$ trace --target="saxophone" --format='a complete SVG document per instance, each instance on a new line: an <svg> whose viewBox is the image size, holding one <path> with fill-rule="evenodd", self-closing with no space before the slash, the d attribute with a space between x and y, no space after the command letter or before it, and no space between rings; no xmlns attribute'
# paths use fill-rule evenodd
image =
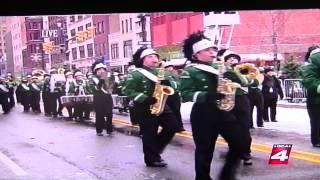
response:
<svg viewBox="0 0 320 180"><path fill-rule="evenodd" d="M236 89L241 87L240 84L232 82L231 80L224 78L223 79L223 74L226 70L226 68L224 64L222 63L220 64L218 64L219 75L218 79L218 83L217 92L225 95L225 97L223 99L217 100L217 105L218 109L225 111L230 111L234 108L235 104Z"/></svg>
<svg viewBox="0 0 320 180"><path fill-rule="evenodd" d="M154 104L150 106L151 114L158 116L163 112L166 102L168 96L174 94L174 90L172 87L168 86L162 85L158 82L157 84L156 82L155 88L153 93L153 97L157 99L157 102ZM160 63L160 67L158 73L158 79L159 81L164 80L165 70L163 66L164 65Z"/></svg>

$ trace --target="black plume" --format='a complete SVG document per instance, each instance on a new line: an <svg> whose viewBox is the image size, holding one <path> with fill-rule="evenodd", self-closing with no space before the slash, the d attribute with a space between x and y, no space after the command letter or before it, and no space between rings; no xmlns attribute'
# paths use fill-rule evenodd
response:
<svg viewBox="0 0 320 180"><path fill-rule="evenodd" d="M187 60L192 60L193 58L193 50L192 46L196 43L203 39L207 39L210 40L209 38L204 35L204 31L198 31L198 32L190 34L184 41L183 44L183 51L185 58L189 59Z"/></svg>

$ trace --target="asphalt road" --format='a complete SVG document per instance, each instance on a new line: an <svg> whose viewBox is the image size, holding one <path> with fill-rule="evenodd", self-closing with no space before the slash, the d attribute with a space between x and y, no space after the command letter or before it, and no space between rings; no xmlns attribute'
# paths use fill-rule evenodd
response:
<svg viewBox="0 0 320 180"><path fill-rule="evenodd" d="M165 168L148 168L144 166L141 139L133 133L137 130L118 123L114 123L117 130L113 137L104 136L100 137L96 136L94 127L84 124L65 121L61 119L54 119L45 117L41 114L35 115L31 113L25 114L20 107L16 107L12 113L6 116L0 114L0 179L21 179L25 180L60 179L93 179L120 180L124 179L135 180L192 180L194 176L194 147L192 139L187 136L176 136L163 154L163 158L168 162L169 166ZM238 172L238 176L240 180L258 179L264 180L277 179L282 180L320 179L319 164L293 158L290 159L288 165L268 165L270 154L263 152L253 151L253 166L240 166ZM227 151L227 146L218 142L216 149L212 166L212 177L216 177L224 161L220 155ZM266 134L260 134L262 137ZM256 135L257 139L260 135Z"/></svg>

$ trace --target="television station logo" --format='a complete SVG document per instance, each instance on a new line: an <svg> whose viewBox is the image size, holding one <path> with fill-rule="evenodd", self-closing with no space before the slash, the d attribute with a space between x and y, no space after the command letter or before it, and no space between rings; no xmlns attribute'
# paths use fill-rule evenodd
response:
<svg viewBox="0 0 320 180"><path fill-rule="evenodd" d="M292 144L274 144L272 150L269 161L269 164L288 164L289 159L292 147Z"/></svg>

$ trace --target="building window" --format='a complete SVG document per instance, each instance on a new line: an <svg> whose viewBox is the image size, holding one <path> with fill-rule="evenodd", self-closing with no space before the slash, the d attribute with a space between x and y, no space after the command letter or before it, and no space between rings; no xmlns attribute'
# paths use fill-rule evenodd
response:
<svg viewBox="0 0 320 180"><path fill-rule="evenodd" d="M131 57L132 55L132 40L127 40L129 41L124 41L123 50L124 48L124 57Z"/></svg>
<svg viewBox="0 0 320 180"><path fill-rule="evenodd" d="M78 21L81 21L83 18L83 16L81 15L78 16Z"/></svg>
<svg viewBox="0 0 320 180"><path fill-rule="evenodd" d="M76 60L77 58L77 49L76 48L72 48L72 56L73 60Z"/></svg>
<svg viewBox="0 0 320 180"><path fill-rule="evenodd" d="M79 26L78 29L78 31L83 31L83 26Z"/></svg>
<svg viewBox="0 0 320 180"><path fill-rule="evenodd" d="M71 37L77 36L76 35L76 31L77 30L73 29L71 31Z"/></svg>
<svg viewBox="0 0 320 180"><path fill-rule="evenodd" d="M87 23L89 24L86 24L86 30L92 26L91 23Z"/></svg>
<svg viewBox="0 0 320 180"><path fill-rule="evenodd" d="M84 46L79 46L80 58L85 58L85 50Z"/></svg>
<svg viewBox="0 0 320 180"><path fill-rule="evenodd" d="M128 32L128 20L126 19L125 23L126 21L126 32Z"/></svg>
<svg viewBox="0 0 320 180"><path fill-rule="evenodd" d="M111 44L111 58L114 59L118 59L119 57L119 50L118 45L116 42L115 44Z"/></svg>
<svg viewBox="0 0 320 180"><path fill-rule="evenodd" d="M224 14L236 14L236 11L225 11Z"/></svg>
<svg viewBox="0 0 320 180"><path fill-rule="evenodd" d="M124 21L123 20L121 21L122 27L122 33L124 33Z"/></svg>
<svg viewBox="0 0 320 180"><path fill-rule="evenodd" d="M130 18L130 31L132 31L132 18Z"/></svg>
<svg viewBox="0 0 320 180"><path fill-rule="evenodd" d="M96 33L99 34L100 34L100 23L97 23L96 26L97 26L96 29Z"/></svg>
<svg viewBox="0 0 320 180"><path fill-rule="evenodd" d="M106 48L105 43L102 43L102 55L105 55L106 53Z"/></svg>
<svg viewBox="0 0 320 180"><path fill-rule="evenodd" d="M207 16L211 13L209 12L204 12L204 15Z"/></svg>
<svg viewBox="0 0 320 180"><path fill-rule="evenodd" d="M104 22L102 20L101 25L101 32L104 33Z"/></svg>
<svg viewBox="0 0 320 180"><path fill-rule="evenodd" d="M87 52L88 56L89 57L93 57L93 45L91 44L87 44L87 50L88 54Z"/></svg>
<svg viewBox="0 0 320 180"><path fill-rule="evenodd" d="M41 40L40 35L40 33L38 32L34 32L30 33L31 36L31 40Z"/></svg>

